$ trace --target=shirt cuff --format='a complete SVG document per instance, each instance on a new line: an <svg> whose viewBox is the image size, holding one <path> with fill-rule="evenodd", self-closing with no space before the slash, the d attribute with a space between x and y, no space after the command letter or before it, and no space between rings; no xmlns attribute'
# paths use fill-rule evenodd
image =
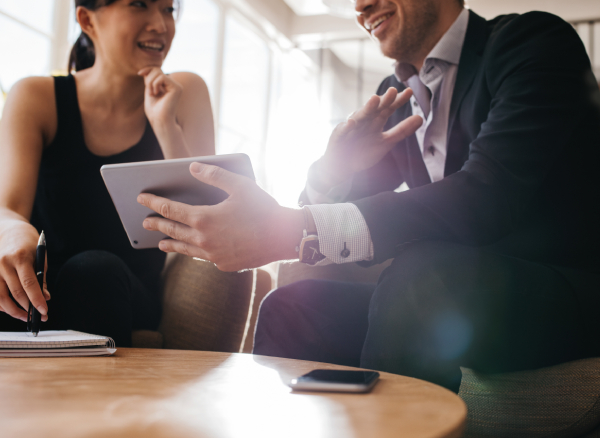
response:
<svg viewBox="0 0 600 438"><path fill-rule="evenodd" d="M346 199L352 188L352 178L332 188L325 194L319 192L311 186L310 182L307 182L306 187L306 194L311 204L333 204L338 202L342 202Z"/></svg>
<svg viewBox="0 0 600 438"><path fill-rule="evenodd" d="M333 263L340 264L361 261L369 261L373 259L374 249L369 230L365 220L357 206L349 203L326 205L315 205L305 206L310 210L315 222L319 239L319 250L326 258L316 265L325 265Z"/></svg>

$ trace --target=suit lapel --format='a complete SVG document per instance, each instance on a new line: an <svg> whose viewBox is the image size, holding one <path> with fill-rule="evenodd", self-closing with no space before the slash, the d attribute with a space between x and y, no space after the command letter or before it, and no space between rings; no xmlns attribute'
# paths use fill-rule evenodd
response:
<svg viewBox="0 0 600 438"><path fill-rule="evenodd" d="M446 158L444 177L460 169L462 165L462 157L460 152L462 145L452 139L461 137L452 135L455 128L455 124L459 108L476 75L479 70L482 60L482 56L485 45L489 36L485 19L479 16L472 11L469 11L469 22L460 58L455 87L454 86L449 118L447 142L447 160Z"/></svg>

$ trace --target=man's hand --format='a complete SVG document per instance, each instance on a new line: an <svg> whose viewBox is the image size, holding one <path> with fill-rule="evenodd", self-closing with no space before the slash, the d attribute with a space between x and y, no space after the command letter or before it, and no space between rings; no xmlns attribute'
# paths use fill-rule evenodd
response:
<svg viewBox="0 0 600 438"><path fill-rule="evenodd" d="M273 261L297 257L294 248L301 241L303 225L302 211L283 208L269 195L261 189L249 178L232 173L216 166L194 163L190 167L190 171L194 177L200 181L224 190L229 196L224 202L213 206L193 206L176 202L150 194L140 194L138 198L139 203L159 213L162 217L150 217L145 220L143 225L145 229L159 231L172 238L160 242L159 247L164 252L176 252L210 261L223 271L236 271L262 266Z"/></svg>
<svg viewBox="0 0 600 438"><path fill-rule="evenodd" d="M383 127L390 116L399 108L407 103L412 95L412 89L407 89L399 94L395 88L389 88L383 96L372 96L363 107L351 115L346 122L341 123L333 130L325 155L318 161L318 168L323 179L322 183L327 186L332 187L344 181L355 173L370 168L379 162L398 142L414 133L424 123L420 116L411 116L387 131L383 132Z"/></svg>

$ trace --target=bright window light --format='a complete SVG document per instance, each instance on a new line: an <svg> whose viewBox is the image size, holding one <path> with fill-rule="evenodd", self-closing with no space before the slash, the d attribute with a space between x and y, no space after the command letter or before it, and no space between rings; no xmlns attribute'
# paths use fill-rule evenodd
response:
<svg viewBox="0 0 600 438"><path fill-rule="evenodd" d="M242 152L250 156L258 182L264 187L265 182L264 161L264 147L269 95L270 52L266 42L236 18L228 16L226 21L222 93L220 111L219 142L216 149L219 154L237 153Z"/></svg>
<svg viewBox="0 0 600 438"><path fill-rule="evenodd" d="M219 17L219 8L216 3L210 0L189 0L182 3L181 15L176 26L176 34L169 54L163 66L164 72L183 71L194 72L203 78L209 89L210 93L214 98L215 76L215 66L216 60Z"/></svg>
<svg viewBox="0 0 600 438"><path fill-rule="evenodd" d="M0 83L4 91L8 92L14 83L27 76L33 76L48 75L49 69L50 39L43 35L11 19L0 13L0 41L6 42L0 45ZM42 13L32 8L32 15ZM0 0L0 8L7 2Z"/></svg>
<svg viewBox="0 0 600 438"><path fill-rule="evenodd" d="M276 80L275 101L269 126L265 157L266 166L267 189L281 205L292 207L297 206L298 198L304 187L309 166L324 153L331 130L327 115L322 112L318 94L319 86L319 76L316 68L304 53L298 50L293 50L278 57L279 71Z"/></svg>

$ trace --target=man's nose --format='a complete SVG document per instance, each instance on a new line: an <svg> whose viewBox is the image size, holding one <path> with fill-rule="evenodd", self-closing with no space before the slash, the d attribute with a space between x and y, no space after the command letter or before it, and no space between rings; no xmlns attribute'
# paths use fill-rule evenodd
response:
<svg viewBox="0 0 600 438"><path fill-rule="evenodd" d="M360 15L364 15L370 11L374 6L376 4L377 0L356 0L355 5L355 11Z"/></svg>

